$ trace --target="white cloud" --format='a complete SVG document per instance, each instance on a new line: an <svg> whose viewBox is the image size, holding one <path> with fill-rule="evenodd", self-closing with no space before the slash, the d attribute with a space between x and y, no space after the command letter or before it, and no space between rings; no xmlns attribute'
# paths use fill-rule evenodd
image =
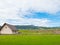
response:
<svg viewBox="0 0 60 45"><path fill-rule="evenodd" d="M35 18L26 19L22 18L24 19L12 19L14 20L11 19L7 20L8 23L16 25L29 25L42 26L48 26L50 21L51 20L45 19L33 19Z"/></svg>
<svg viewBox="0 0 60 45"><path fill-rule="evenodd" d="M51 13L55 13L59 11L60 11L60 6L59 8L60 4L60 0L33 0L31 4L34 10L35 7L35 10L45 12ZM32 5L32 3L33 3L33 4Z"/></svg>
<svg viewBox="0 0 60 45"><path fill-rule="evenodd" d="M30 24L41 26L40 25L42 26L47 25L47 24L49 21L45 19L27 19L23 18L25 14L26 16L26 14L30 12L26 12L30 9L34 9L33 10L42 12L55 13L59 11L60 11L60 0L0 0L0 16L1 22L0 23L5 22L9 22L5 20L11 19L14 20L18 20L19 18L19 21L17 23L23 22L20 24L27 24L25 23ZM13 22L11 23L15 23L17 22ZM19 15L18 16L18 14L19 14Z"/></svg>
<svg viewBox="0 0 60 45"><path fill-rule="evenodd" d="M18 12L20 8L20 14L26 14L27 12L26 11L31 8L34 10L38 11L42 12L40 11L44 12L55 13L59 11L60 11L60 0L0 0L0 16L2 12L2 15L6 15L4 14L9 15L16 15Z"/></svg>
<svg viewBox="0 0 60 45"><path fill-rule="evenodd" d="M48 26L50 21L51 20L45 19L29 19L30 24L37 26Z"/></svg>

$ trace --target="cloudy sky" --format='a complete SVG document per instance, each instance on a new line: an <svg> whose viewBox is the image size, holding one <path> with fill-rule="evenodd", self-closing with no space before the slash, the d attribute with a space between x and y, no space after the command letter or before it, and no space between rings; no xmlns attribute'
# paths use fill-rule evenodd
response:
<svg viewBox="0 0 60 45"><path fill-rule="evenodd" d="M53 27L60 26L60 0L0 0L0 25L4 24L2 23L7 23L17 25L30 25L41 26L51 27L55 26Z"/></svg>

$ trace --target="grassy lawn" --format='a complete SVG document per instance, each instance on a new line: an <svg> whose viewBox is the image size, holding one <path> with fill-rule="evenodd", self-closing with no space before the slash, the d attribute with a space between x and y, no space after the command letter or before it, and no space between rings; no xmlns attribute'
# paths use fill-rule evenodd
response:
<svg viewBox="0 0 60 45"><path fill-rule="evenodd" d="M30 34L32 35L28 34L21 34L17 35L0 35L0 45L60 45L60 35L56 35L46 34L45 35L39 34ZM25 32L25 31L24 30L24 32Z"/></svg>

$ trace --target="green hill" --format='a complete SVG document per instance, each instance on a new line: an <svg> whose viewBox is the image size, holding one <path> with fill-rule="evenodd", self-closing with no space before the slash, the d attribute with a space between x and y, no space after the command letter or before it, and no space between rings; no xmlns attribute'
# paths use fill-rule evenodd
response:
<svg viewBox="0 0 60 45"><path fill-rule="evenodd" d="M54 29L52 30L59 29L60 29L60 27L42 27L31 25L15 25L15 26L19 31L19 29L23 29L26 30L24 29L32 30L36 30L34 29L41 30L49 30ZM1 25L0 27L1 29Z"/></svg>
<svg viewBox="0 0 60 45"><path fill-rule="evenodd" d="M38 26L28 25L16 25L15 27L18 29L39 29L39 27Z"/></svg>

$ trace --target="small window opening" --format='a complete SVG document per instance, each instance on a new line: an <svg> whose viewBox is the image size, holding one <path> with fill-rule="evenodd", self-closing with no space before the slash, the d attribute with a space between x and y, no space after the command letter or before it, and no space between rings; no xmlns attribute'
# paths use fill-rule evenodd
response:
<svg viewBox="0 0 60 45"><path fill-rule="evenodd" d="M7 28L6 26L5 28Z"/></svg>

